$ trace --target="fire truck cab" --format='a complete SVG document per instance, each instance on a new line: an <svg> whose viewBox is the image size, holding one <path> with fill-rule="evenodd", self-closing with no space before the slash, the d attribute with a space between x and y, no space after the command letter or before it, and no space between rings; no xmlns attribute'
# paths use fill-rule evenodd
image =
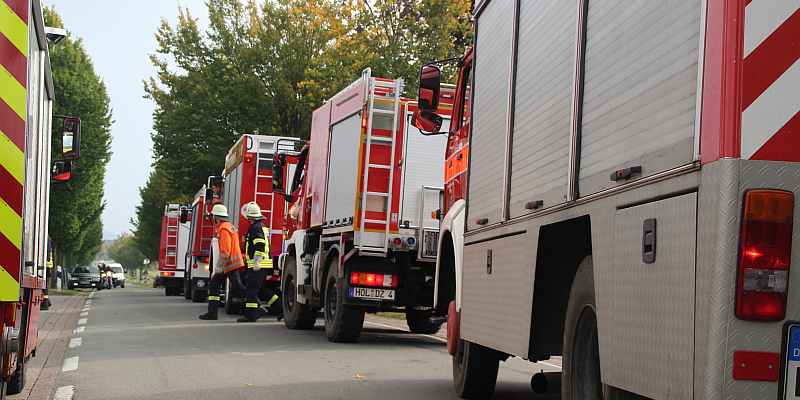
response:
<svg viewBox="0 0 800 400"><path fill-rule="evenodd" d="M159 256L158 272L165 290L167 296L179 296L184 288L184 266L180 265L180 260L187 252L189 241L190 225L182 220L181 215L183 207L176 204L169 204L165 206L165 212L162 218L162 226Z"/></svg>
<svg viewBox="0 0 800 400"><path fill-rule="evenodd" d="M183 289L185 299L195 302L201 302L205 301L208 293L212 269L210 265L211 249L211 243L214 236L214 222L204 216L210 214L212 205L205 204L207 186L204 185L197 193L190 207L181 209L180 223L190 222L188 244L184 260L184 284Z"/></svg>

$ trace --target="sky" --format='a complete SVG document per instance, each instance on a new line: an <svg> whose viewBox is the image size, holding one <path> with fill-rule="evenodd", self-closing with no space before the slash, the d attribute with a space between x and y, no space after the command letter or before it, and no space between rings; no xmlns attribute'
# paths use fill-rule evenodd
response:
<svg viewBox="0 0 800 400"><path fill-rule="evenodd" d="M111 128L112 140L111 149L113 153L107 168L105 180L105 195L106 207L102 217L104 227L103 239L113 239L124 232L134 228L130 221L135 215L135 207L140 204L139 188L144 187L152 169L152 143L150 136L152 131L154 103L144 97L143 81L156 76L157 71L148 57L156 52L157 43L154 35L164 17L173 28L177 25L179 10L179 1L161 0L117 1L99 0L43 0L42 4L49 7L54 5L72 39L83 38L84 47L93 62L95 72L105 83L111 103L113 124ZM202 0L180 0L180 7L188 8L193 18L199 18L198 27L203 31L207 26L207 8Z"/></svg>

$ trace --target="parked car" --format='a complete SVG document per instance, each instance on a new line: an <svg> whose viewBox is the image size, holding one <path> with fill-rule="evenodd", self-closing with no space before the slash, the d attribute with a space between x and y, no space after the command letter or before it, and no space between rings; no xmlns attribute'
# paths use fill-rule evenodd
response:
<svg viewBox="0 0 800 400"><path fill-rule="evenodd" d="M118 286L124 288L125 286L125 279L123 267L118 263L107 263L106 265L111 268L112 272L113 287L117 287Z"/></svg>
<svg viewBox="0 0 800 400"><path fill-rule="evenodd" d="M157 275L154 279L153 282L153 288L157 288L158 287L163 286L162 277Z"/></svg>
<svg viewBox="0 0 800 400"><path fill-rule="evenodd" d="M100 272L98 266L76 266L70 274L68 285L68 289L79 288L99 288L100 276Z"/></svg>

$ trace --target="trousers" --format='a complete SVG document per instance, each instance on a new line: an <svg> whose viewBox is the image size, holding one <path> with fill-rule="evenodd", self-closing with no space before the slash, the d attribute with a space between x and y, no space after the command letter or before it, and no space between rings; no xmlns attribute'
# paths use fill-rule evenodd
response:
<svg viewBox="0 0 800 400"><path fill-rule="evenodd" d="M246 289L242 283L238 270L235 269L225 274L217 273L211 278L208 297L208 313L217 313L219 308L221 289L225 282L226 277L231 281L231 285L234 290L240 293L246 293Z"/></svg>

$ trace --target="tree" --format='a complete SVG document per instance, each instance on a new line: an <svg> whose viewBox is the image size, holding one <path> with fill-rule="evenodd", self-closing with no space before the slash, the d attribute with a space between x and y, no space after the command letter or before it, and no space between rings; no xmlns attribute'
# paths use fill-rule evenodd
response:
<svg viewBox="0 0 800 400"><path fill-rule="evenodd" d="M132 219L131 222L135 227L134 234L132 240L135 247L147 258L151 260L157 260L159 256L159 251L162 222L166 201L162 200L168 198L167 194L163 193L164 183L164 179L160 169L156 168L150 175L145 187L139 189L141 200L140 205L136 207L136 220ZM186 204L187 202L178 201L179 204Z"/></svg>
<svg viewBox="0 0 800 400"><path fill-rule="evenodd" d="M123 269L130 272L131 270L140 268L143 264L145 257L136 247L134 243L134 238L129 232L124 232L119 236L117 237L109 249L109 256L116 262L120 263L123 267Z"/></svg>
<svg viewBox="0 0 800 400"><path fill-rule="evenodd" d="M72 179L67 183L52 185L50 194L49 231L56 247L57 263L70 267L80 263L89 263L102 246L102 223L100 218L105 206L103 199L106 166L111 156L110 145L111 141L110 128L112 124L110 102L104 83L95 73L90 59L83 46L81 39L72 40L69 30L68 37L57 44L50 44L50 58L56 99L53 105L53 114L78 117L82 120L81 139L81 158L73 163ZM61 158L61 124L54 121L52 139L53 161ZM53 6L44 9L45 26L63 27L63 23Z"/></svg>

